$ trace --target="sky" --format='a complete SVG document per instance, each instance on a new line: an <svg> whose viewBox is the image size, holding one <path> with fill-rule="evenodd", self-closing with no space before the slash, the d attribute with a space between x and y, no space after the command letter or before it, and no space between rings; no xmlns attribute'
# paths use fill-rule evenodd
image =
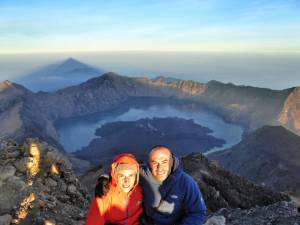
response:
<svg viewBox="0 0 300 225"><path fill-rule="evenodd" d="M300 0L294 0L149 0L145 1L135 0L117 0L111 1L97 0L63 0L0 0L0 54L28 53L61 52L110 51L198 51L227 52L269 52L300 53Z"/></svg>

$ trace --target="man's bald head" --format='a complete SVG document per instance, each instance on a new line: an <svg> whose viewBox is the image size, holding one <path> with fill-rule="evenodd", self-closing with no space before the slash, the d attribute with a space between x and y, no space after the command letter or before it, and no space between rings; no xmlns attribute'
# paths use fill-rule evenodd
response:
<svg viewBox="0 0 300 225"><path fill-rule="evenodd" d="M173 159L171 150L168 147L164 146L156 146L150 151L149 156L149 163L152 174L155 178L157 181L162 182L167 179L167 178L171 172L173 164Z"/></svg>

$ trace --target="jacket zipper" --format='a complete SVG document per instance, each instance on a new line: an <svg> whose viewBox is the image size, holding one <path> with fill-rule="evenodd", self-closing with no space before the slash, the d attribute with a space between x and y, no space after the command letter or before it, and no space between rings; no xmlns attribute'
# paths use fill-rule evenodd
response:
<svg viewBox="0 0 300 225"><path fill-rule="evenodd" d="M123 225L126 225L126 220L128 217L129 212L128 205L128 198L127 195L125 200L126 202L126 216L124 220Z"/></svg>

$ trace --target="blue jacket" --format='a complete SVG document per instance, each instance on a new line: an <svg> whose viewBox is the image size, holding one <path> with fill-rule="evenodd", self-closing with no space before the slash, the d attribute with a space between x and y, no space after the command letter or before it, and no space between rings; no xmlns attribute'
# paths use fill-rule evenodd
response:
<svg viewBox="0 0 300 225"><path fill-rule="evenodd" d="M194 179L183 171L177 158L174 156L174 163L171 174L169 176L163 183L156 181L148 167L142 167L140 174L140 184L142 188L144 197L144 209L147 216L150 217L155 225L171 225L175 224L186 225L202 225L206 214L206 207L200 190Z"/></svg>

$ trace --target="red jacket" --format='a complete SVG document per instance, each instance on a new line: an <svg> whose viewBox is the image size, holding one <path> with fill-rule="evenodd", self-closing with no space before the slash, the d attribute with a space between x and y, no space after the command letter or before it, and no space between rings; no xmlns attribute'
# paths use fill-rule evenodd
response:
<svg viewBox="0 0 300 225"><path fill-rule="evenodd" d="M116 184L116 179L114 170L119 163L128 163L137 165L139 169L139 165L132 154L123 154L118 156L113 160L111 173L112 179L110 185L110 189L108 193L100 198L98 197L94 198L91 205L90 210L87 217L86 225L103 225L109 223L120 225L138 225L138 219L142 212L142 208L141 204L142 200L142 193L141 189L138 185L138 181L139 171L138 171L135 185L133 189L128 193L124 193Z"/></svg>

